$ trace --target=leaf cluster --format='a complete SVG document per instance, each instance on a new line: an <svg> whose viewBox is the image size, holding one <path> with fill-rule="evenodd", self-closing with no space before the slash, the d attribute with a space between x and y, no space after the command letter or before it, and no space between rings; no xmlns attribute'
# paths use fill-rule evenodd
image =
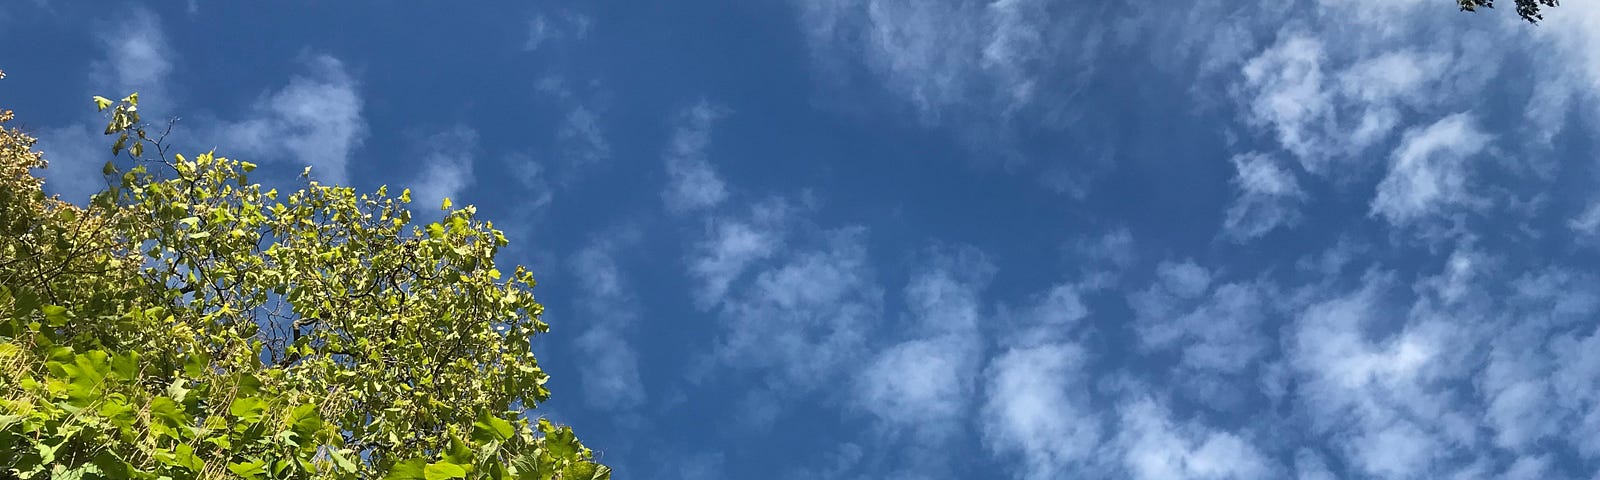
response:
<svg viewBox="0 0 1600 480"><path fill-rule="evenodd" d="M459 478L604 479L610 474L567 428L526 414L549 396L547 378L531 350L531 337L548 330L532 292L534 277L521 265L502 270L494 256L508 243L503 232L477 217L475 207L443 208L441 221L418 224L411 218L409 190L392 197L386 187L365 193L303 177L295 192L279 192L248 180L256 165L207 153L194 156L168 155L161 135L150 135L139 117L137 93L117 101L95 96L96 107L107 113L114 157L125 153L131 168L104 165L108 188L81 208L47 196L33 170L48 166L27 135L0 125L0 394L0 478Z"/></svg>

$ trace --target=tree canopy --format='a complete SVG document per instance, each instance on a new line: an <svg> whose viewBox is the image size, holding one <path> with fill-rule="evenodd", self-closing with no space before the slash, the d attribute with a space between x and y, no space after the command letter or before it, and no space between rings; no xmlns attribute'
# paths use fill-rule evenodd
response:
<svg viewBox="0 0 1600 480"><path fill-rule="evenodd" d="M1555 7L1559 5L1559 0L1515 0L1515 10L1520 17L1531 23L1536 23L1544 18L1541 11L1543 7ZM1462 11L1474 12L1479 8L1494 8L1494 0L1457 0Z"/></svg>
<svg viewBox="0 0 1600 480"><path fill-rule="evenodd" d="M530 338L547 330L529 269L496 265L495 255L508 239L471 206L455 208L445 199L439 222L414 222L409 190L362 192L301 177L297 191L280 192L249 181L255 164L211 154L170 154L160 135L141 121L137 93L117 101L95 96L120 161L105 163L106 189L80 207L46 195L34 170L48 167L29 135L5 125L14 114L0 110L0 377L0 478L384 478L605 479L610 473L568 429L527 413L549 396L545 374L531 352Z"/></svg>

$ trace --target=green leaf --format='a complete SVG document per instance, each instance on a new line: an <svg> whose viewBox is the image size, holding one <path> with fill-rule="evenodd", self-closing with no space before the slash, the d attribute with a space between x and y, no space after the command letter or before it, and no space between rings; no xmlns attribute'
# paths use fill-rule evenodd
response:
<svg viewBox="0 0 1600 480"><path fill-rule="evenodd" d="M135 142L129 149L132 156L137 157L141 156L143 151L143 142Z"/></svg>
<svg viewBox="0 0 1600 480"><path fill-rule="evenodd" d="M192 378L200 377L209 370L211 358L205 351L198 351L188 354L184 365L184 373L188 376Z"/></svg>
<svg viewBox="0 0 1600 480"><path fill-rule="evenodd" d="M243 422L250 424L258 423L267 405L260 398L254 397L240 397L231 402L229 408L229 413Z"/></svg>
<svg viewBox="0 0 1600 480"><path fill-rule="evenodd" d="M442 480L458 478L465 478L467 472L462 466L448 462L435 462L427 465L424 471L424 476L425 480Z"/></svg>
<svg viewBox="0 0 1600 480"><path fill-rule="evenodd" d="M515 432L510 422L491 415L485 409L474 424L472 439L478 442L496 441L503 442L511 438Z"/></svg>
<svg viewBox="0 0 1600 480"><path fill-rule="evenodd" d="M116 171L114 163L108 160L104 165L102 169L102 174L106 176L115 175Z"/></svg>
<svg viewBox="0 0 1600 480"><path fill-rule="evenodd" d="M357 472L358 466L344 455L340 450L334 449L329 449L329 456L333 461L336 467L346 472L353 473Z"/></svg>
<svg viewBox="0 0 1600 480"><path fill-rule="evenodd" d="M238 476L252 479L257 478L267 473L266 463L261 460L252 460L248 462L236 463L230 463L227 468Z"/></svg>
<svg viewBox="0 0 1600 480"><path fill-rule="evenodd" d="M44 314L48 325L54 327L60 327L65 325L69 320L67 308L56 305L46 305L40 309Z"/></svg>
<svg viewBox="0 0 1600 480"><path fill-rule="evenodd" d="M113 102L109 99L101 96L94 96L93 100L96 105L98 110L102 111L107 108L111 106Z"/></svg>
<svg viewBox="0 0 1600 480"><path fill-rule="evenodd" d="M393 466L387 475L382 478L385 480L426 480L426 475L427 461L422 458L413 458L401 462Z"/></svg>

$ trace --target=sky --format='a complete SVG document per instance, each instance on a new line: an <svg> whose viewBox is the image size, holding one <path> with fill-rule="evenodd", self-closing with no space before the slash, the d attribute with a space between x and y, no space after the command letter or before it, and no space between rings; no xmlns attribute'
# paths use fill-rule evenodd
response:
<svg viewBox="0 0 1600 480"><path fill-rule="evenodd" d="M555 396L532 413L572 425L619 478L677 478L1600 479L1600 174L1595 142L1600 99L1600 4L1571 0L1527 25L1509 7L1467 15L1445 0L1196 0L1184 2L861 0L662 2L233 2L12 0L0 9L0 99L41 140L48 190L79 202L99 187L109 144L89 98L140 92L145 119L174 118L173 145L261 163L262 182L290 184L306 165L325 184L410 187L424 212L444 198L475 205L513 240L500 262L529 264L553 331L536 345Z"/></svg>

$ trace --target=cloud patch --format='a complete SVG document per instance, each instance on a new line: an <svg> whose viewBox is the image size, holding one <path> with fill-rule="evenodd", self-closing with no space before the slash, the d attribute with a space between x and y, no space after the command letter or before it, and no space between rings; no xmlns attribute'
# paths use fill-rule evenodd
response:
<svg viewBox="0 0 1600 480"><path fill-rule="evenodd" d="M423 150L419 160L423 169L412 182L414 197L424 208L440 205L445 198L461 200L461 196L473 182L474 162L478 149L479 136L475 130L458 125L426 137L419 145Z"/></svg>
<svg viewBox="0 0 1600 480"><path fill-rule="evenodd" d="M296 166L305 165L313 167L313 175L328 184L349 184L349 160L365 141L368 131L363 114L364 102L359 91L359 85L339 59L325 54L306 60L307 73L293 76L283 88L264 93L244 118L236 121L218 121L219 126L210 136L221 145L238 151L224 153Z"/></svg>
<svg viewBox="0 0 1600 480"><path fill-rule="evenodd" d="M715 207L727 197L726 187L707 158L707 152L714 123L728 114L726 109L702 101L679 113L674 130L664 156L669 182L662 196L668 211L679 213Z"/></svg>
<svg viewBox="0 0 1600 480"><path fill-rule="evenodd" d="M1392 153L1392 162L1387 174L1378 186L1376 195L1371 204L1371 213L1397 225L1410 223L1451 206L1469 206L1480 201L1468 189L1471 167L1467 160L1483 151L1491 138L1480 129L1468 114L1455 114L1443 118L1427 126L1410 129L1405 133L1401 145Z"/></svg>

